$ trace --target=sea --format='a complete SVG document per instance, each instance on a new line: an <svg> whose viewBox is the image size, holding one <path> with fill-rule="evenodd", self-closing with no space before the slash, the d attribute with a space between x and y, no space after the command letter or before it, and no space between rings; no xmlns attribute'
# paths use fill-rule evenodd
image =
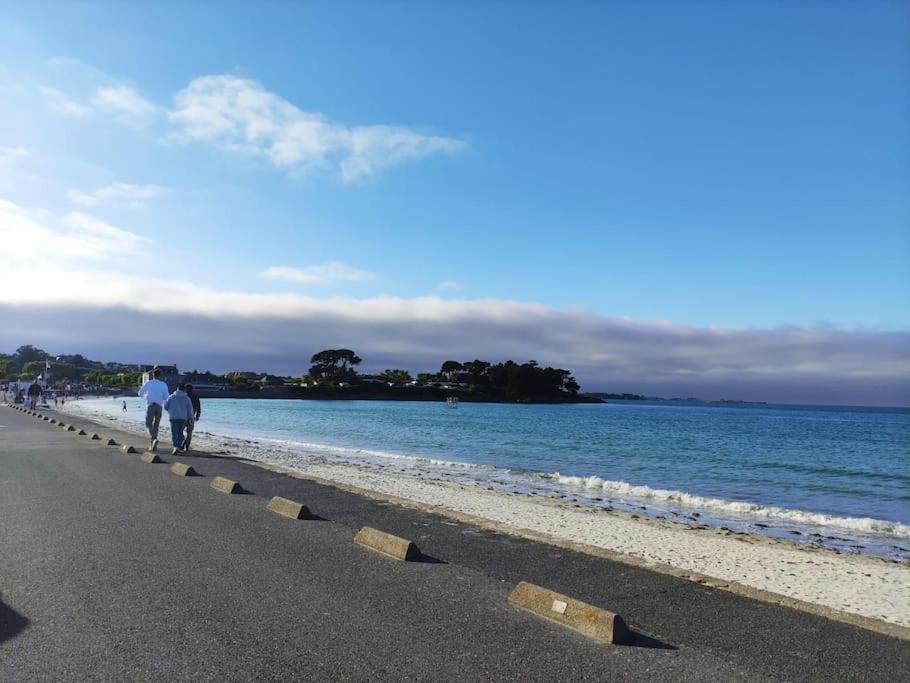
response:
<svg viewBox="0 0 910 683"><path fill-rule="evenodd" d="M308 463L336 463L403 473L496 490L548 497L585 506L605 507L684 523L705 525L787 539L810 546L905 560L910 558L910 409L893 408L618 401L603 404L541 405L462 403L454 408L436 402L207 399L197 432L254 453L259 459L305 470ZM136 429L144 421L144 407L138 398L116 399L77 400L70 408Z"/></svg>

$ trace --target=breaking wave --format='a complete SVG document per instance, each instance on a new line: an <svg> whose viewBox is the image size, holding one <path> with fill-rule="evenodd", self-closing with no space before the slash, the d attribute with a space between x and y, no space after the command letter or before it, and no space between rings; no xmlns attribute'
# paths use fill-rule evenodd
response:
<svg viewBox="0 0 910 683"><path fill-rule="evenodd" d="M827 527L837 527L865 533L885 534L910 539L910 526L897 522L870 518L844 517L765 505L757 503L707 497L676 490L658 489L621 481L606 480L596 476L585 477L565 475L556 473L540 475L565 485L600 491L619 497L631 497L639 499L649 499L691 508L723 511L728 513L780 520L798 524L809 524Z"/></svg>

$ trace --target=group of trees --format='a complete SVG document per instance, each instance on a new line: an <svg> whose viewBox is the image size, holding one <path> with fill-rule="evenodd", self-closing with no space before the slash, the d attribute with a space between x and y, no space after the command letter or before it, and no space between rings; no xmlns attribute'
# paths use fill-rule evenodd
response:
<svg viewBox="0 0 910 683"><path fill-rule="evenodd" d="M363 360L350 349L326 349L315 354L310 358L311 366L308 372L308 376L317 383L327 381L337 383L354 379L357 375L355 368Z"/></svg>
<svg viewBox="0 0 910 683"><path fill-rule="evenodd" d="M463 388L475 391L483 391L513 400L555 397L559 395L577 395L580 388L570 371L560 368L542 367L534 360L519 364L511 360L494 364L477 359L466 362L446 360L437 373L418 373L416 383L422 385L444 384L452 388ZM326 349L315 354L310 358L311 366L308 373L303 379L304 385L335 386L342 382L357 382L359 378L356 368L363 360L351 349ZM414 381L409 371L403 369L389 368L375 376L391 383L409 383Z"/></svg>
<svg viewBox="0 0 910 683"><path fill-rule="evenodd" d="M542 366L532 360L520 364L510 360L494 364L476 359L463 362L447 359L437 372L418 373L415 381L408 369L388 368L372 377L396 385L414 384L472 392L510 400L535 400L577 395L580 387L569 370ZM52 356L42 349L30 345L21 346L12 354L0 354L0 378L15 379L35 379L45 368L45 363L49 362L52 381L59 384L80 382L108 386L136 386L142 377L134 365L93 361L79 354ZM356 373L363 360L354 351L342 348L323 350L311 356L308 374L301 378L301 384L332 388L344 383L357 383L364 379ZM222 375L194 370L185 373L186 380L194 382L226 381L231 388L238 391L254 391L266 384L282 384L284 378L253 372L233 372Z"/></svg>
<svg viewBox="0 0 910 683"><path fill-rule="evenodd" d="M565 394L576 395L581 388L569 370L550 367L541 367L536 361L532 360L520 364L510 360L494 364L476 359L472 361L462 362L447 360L441 366L439 372L434 375L419 375L418 378L427 381L443 381L479 388L490 388L504 393L507 398L518 399L525 397L539 397L543 398L557 394Z"/></svg>
<svg viewBox="0 0 910 683"><path fill-rule="evenodd" d="M132 385L137 383L140 375L133 366L116 363L105 363L90 360L79 354L53 356L44 350L32 345L22 345L12 354L0 354L0 379L35 380L48 366L53 384L85 382L89 384L111 386Z"/></svg>

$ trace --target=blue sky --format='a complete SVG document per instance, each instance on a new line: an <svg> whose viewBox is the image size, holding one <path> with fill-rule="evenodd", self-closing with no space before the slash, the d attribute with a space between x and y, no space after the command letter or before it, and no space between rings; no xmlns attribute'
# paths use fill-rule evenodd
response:
<svg viewBox="0 0 910 683"><path fill-rule="evenodd" d="M84 306L132 306L123 277L140 276L189 284L172 296L205 299L226 292L298 297L310 302L430 301L422 320L463 318L460 306L522 304L525 322L537 311L709 332L794 329L902 336L910 327L910 82L907 69L910 10L903 3L463 3L67 4L0 4L0 198L8 202L7 226L26 217L53 235L107 237L102 256L44 259L77 285ZM617 360L612 350L563 355L542 344L539 355L595 370ZM85 261L93 272L109 274L109 296L91 296ZM7 305L60 306L59 292L49 291ZM415 326L394 308L369 315L398 322L400 335ZM742 361L754 373L766 361Z"/></svg>

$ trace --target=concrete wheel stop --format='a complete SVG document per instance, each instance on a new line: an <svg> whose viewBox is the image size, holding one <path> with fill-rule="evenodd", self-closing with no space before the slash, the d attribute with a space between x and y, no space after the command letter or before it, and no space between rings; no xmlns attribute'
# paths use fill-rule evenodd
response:
<svg viewBox="0 0 910 683"><path fill-rule="evenodd" d="M371 527L364 526L356 535L354 541L359 544L392 558L403 561L416 561L422 556L418 547L412 541L383 532Z"/></svg>
<svg viewBox="0 0 910 683"><path fill-rule="evenodd" d="M618 615L603 609L530 583L520 582L509 596L508 603L529 611L536 615L565 626L605 644L621 644L630 640L631 634L622 618Z"/></svg>

